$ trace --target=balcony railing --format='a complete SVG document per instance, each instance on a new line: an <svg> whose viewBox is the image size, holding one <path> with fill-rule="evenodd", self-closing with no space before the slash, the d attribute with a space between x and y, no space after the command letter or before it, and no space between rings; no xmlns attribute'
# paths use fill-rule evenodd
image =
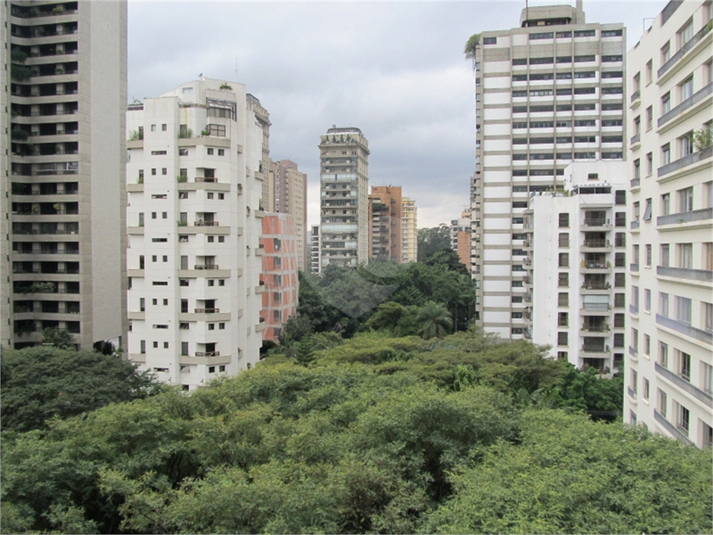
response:
<svg viewBox="0 0 713 535"><path fill-rule="evenodd" d="M630 143L632 146L640 142L640 133L638 133L631 137L630 142Z"/></svg>
<svg viewBox="0 0 713 535"><path fill-rule="evenodd" d="M713 270L704 270L663 266L657 266L657 275L673 277L683 279L707 282L713 282Z"/></svg>
<svg viewBox="0 0 713 535"><path fill-rule="evenodd" d="M637 263L631 263L630 266L630 271L633 272L639 272L639 264Z"/></svg>
<svg viewBox="0 0 713 535"><path fill-rule="evenodd" d="M198 264L200 265L195 265L194 268L196 270L218 270L219 266L216 264L204 264L202 265Z"/></svg>
<svg viewBox="0 0 713 535"><path fill-rule="evenodd" d="M583 244L584 247L595 248L606 248L611 247L611 242L608 240L595 239L593 240L585 240Z"/></svg>
<svg viewBox="0 0 713 535"><path fill-rule="evenodd" d="M712 82L670 110L659 118L657 124L660 127L679 115L699 102L703 100L713 92L713 83Z"/></svg>
<svg viewBox="0 0 713 535"><path fill-rule="evenodd" d="M630 305L629 308L629 312L636 315L639 314L639 307L634 305Z"/></svg>
<svg viewBox="0 0 713 535"><path fill-rule="evenodd" d="M640 186L640 178L637 177L637 178L632 179L630 182L630 186L633 188L639 186Z"/></svg>
<svg viewBox="0 0 713 535"><path fill-rule="evenodd" d="M639 99L640 97L640 90L636 90L631 96L630 101L632 103Z"/></svg>
<svg viewBox="0 0 713 535"><path fill-rule="evenodd" d="M635 230L635 229L639 229L640 225L639 221L637 220L635 220L630 222L630 229Z"/></svg>
<svg viewBox="0 0 713 535"><path fill-rule="evenodd" d="M588 311L608 311L610 308L610 303L583 303L583 310Z"/></svg>
<svg viewBox="0 0 713 535"><path fill-rule="evenodd" d="M583 261L581 265L582 268L587 269L606 269L612 266L609 263L605 262L596 262L592 261L586 262Z"/></svg>
<svg viewBox="0 0 713 535"><path fill-rule="evenodd" d="M662 225L679 224L713 219L713 207L665 215L657 217L657 225L661 226Z"/></svg>
<svg viewBox="0 0 713 535"><path fill-rule="evenodd" d="M683 378L669 370L657 362L655 362L655 371L660 375L680 388L684 390L703 403L710 408L713 408L713 395L698 388Z"/></svg>
<svg viewBox="0 0 713 535"><path fill-rule="evenodd" d="M676 438L689 445L693 445L693 444L684 433L683 433L675 426L668 421L659 411L655 409L654 412L654 418L661 426L665 428L670 435Z"/></svg>
<svg viewBox="0 0 713 535"><path fill-rule="evenodd" d="M208 314L219 313L220 309L218 308L195 308L195 313L198 314Z"/></svg>
<svg viewBox="0 0 713 535"><path fill-rule="evenodd" d="M634 400L638 399L637 398L637 392L634 390L629 386L628 388L627 386L627 392L630 398Z"/></svg>
<svg viewBox="0 0 713 535"><path fill-rule="evenodd" d="M657 175L659 178L685 167L697 163L702 160L709 158L713 155L713 145L711 145L701 151L695 152L668 164L658 168Z"/></svg>
<svg viewBox="0 0 713 535"><path fill-rule="evenodd" d="M658 69L657 73L658 79L683 57L682 56L684 55L700 41L704 38L707 33L711 31L711 24L707 24L698 32L671 57L666 61L662 67Z"/></svg>
<svg viewBox="0 0 713 535"><path fill-rule="evenodd" d="M215 177L197 177L199 176L195 177L195 182L198 183L217 183L218 179Z"/></svg>
<svg viewBox="0 0 713 535"><path fill-rule="evenodd" d="M589 282L585 281L582 285L581 288L585 290L606 290L611 289L610 283L602 282Z"/></svg>
<svg viewBox="0 0 713 535"><path fill-rule="evenodd" d="M584 221L583 226L592 227L599 227L610 226L610 219L602 218L585 218Z"/></svg>
<svg viewBox="0 0 713 535"><path fill-rule="evenodd" d="M586 332L590 332L601 333L610 332L610 328L609 328L608 324L593 325L583 324L580 331Z"/></svg>
<svg viewBox="0 0 713 535"><path fill-rule="evenodd" d="M219 223L216 221L209 221L197 220L199 221L195 221L194 225L197 226L219 226Z"/></svg>
<svg viewBox="0 0 713 535"><path fill-rule="evenodd" d="M690 325L658 314L656 314L656 323L663 326L700 341L713 346L713 332L701 330Z"/></svg>
<svg viewBox="0 0 713 535"><path fill-rule="evenodd" d="M605 353L609 351L609 347L602 345L594 345L584 344L581 348L581 352L586 353Z"/></svg>
<svg viewBox="0 0 713 535"><path fill-rule="evenodd" d="M216 357L220 356L220 352L218 351L212 351L208 352L200 351L196 351L195 354L196 357Z"/></svg>

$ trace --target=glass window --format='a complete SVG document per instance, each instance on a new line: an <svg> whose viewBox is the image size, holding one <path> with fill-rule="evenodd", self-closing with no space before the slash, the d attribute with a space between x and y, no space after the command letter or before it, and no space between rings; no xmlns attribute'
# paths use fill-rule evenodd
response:
<svg viewBox="0 0 713 535"><path fill-rule="evenodd" d="M661 211L662 215L668 215L671 213L670 210L671 209L670 202L670 195L671 194L668 193L661 195Z"/></svg>
<svg viewBox="0 0 713 535"><path fill-rule="evenodd" d="M679 212L687 212L693 210L693 187L689 187L678 191L679 197Z"/></svg>
<svg viewBox="0 0 713 535"><path fill-rule="evenodd" d="M660 265L667 268L670 264L670 244L661 244L660 249Z"/></svg>
<svg viewBox="0 0 713 535"><path fill-rule="evenodd" d="M676 320L689 325L691 324L692 308L692 303L691 299L679 296L676 296Z"/></svg>
<svg viewBox="0 0 713 535"><path fill-rule="evenodd" d="M689 98L693 95L693 76L689 76L683 83L679 84L680 90L680 102L684 101Z"/></svg>
<svg viewBox="0 0 713 535"><path fill-rule="evenodd" d="M661 147L662 153L662 164L665 165L669 164L671 161L670 144L668 143Z"/></svg>
<svg viewBox="0 0 713 535"><path fill-rule="evenodd" d="M662 110L661 111L662 115L670 111L671 107L670 96L670 92L667 92L661 99L662 106Z"/></svg>
<svg viewBox="0 0 713 535"><path fill-rule="evenodd" d="M669 297L668 293L659 292L659 314L664 317L669 317Z"/></svg>
<svg viewBox="0 0 713 535"><path fill-rule="evenodd" d="M678 245L678 263L680 268L691 269L693 268L693 247L692 243L684 243Z"/></svg>

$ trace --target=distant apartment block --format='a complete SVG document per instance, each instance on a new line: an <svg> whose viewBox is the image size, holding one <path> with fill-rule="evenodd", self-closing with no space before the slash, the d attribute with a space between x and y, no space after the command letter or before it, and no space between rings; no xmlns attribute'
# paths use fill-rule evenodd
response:
<svg viewBox="0 0 713 535"><path fill-rule="evenodd" d="M310 238L310 272L317 274L321 272L320 253L320 225L314 225L311 227Z"/></svg>
<svg viewBox="0 0 713 535"><path fill-rule="evenodd" d="M128 303L130 326L128 356L144 370L151 370L162 381L192 390L220 374L235 374L257 363L265 325L260 318L262 303L260 280L263 249L259 241L262 230L263 141L264 131L259 120L264 111L255 98L247 94L244 84L207 79L187 83L172 91L129 107L127 115L129 161L126 165L128 201L127 215L129 243L127 258L129 280Z"/></svg>
<svg viewBox="0 0 713 535"><path fill-rule="evenodd" d="M263 341L278 342L283 323L296 313L298 301L298 280L296 236L296 229L295 218L290 214L267 213L263 218L262 225L262 270L260 282L260 291L262 295L262 309L261 316L264 321Z"/></svg>
<svg viewBox="0 0 713 535"><path fill-rule="evenodd" d="M626 359L624 418L626 423L643 425L652 430L700 447L709 447L713 442L713 149L711 143L713 108L712 26L713 14L712 3L699 1L669 2L628 56L629 70L627 138L629 153L630 194L629 199L631 258L627 279L628 309L628 345Z"/></svg>
<svg viewBox="0 0 713 535"><path fill-rule="evenodd" d="M470 268L471 254L471 214L470 210L464 210L459 219L451 220L451 225L450 229L451 235L451 247L458 255L460 262Z"/></svg>
<svg viewBox="0 0 713 535"><path fill-rule="evenodd" d="M321 226L320 230L321 238L320 263L322 268L330 264L342 266L356 267L362 263L368 263L369 242L368 193L368 142L359 129L351 127L339 128L335 126L327 131L326 135L320 136L320 145Z"/></svg>
<svg viewBox="0 0 713 535"><path fill-rule="evenodd" d="M473 51L476 92L476 168L471 185L472 229L471 272L474 278L483 281L477 296L476 317L486 332L495 333L504 339L522 339L528 326L522 317L525 311L524 261L527 256L523 229L524 215L531 193L563 192L565 167L572 161L623 160L623 134L626 111L623 103L625 31L622 24L586 23L582 3L578 1L576 7L565 5L529 7L523 10L519 27L506 30L482 32Z"/></svg>
<svg viewBox="0 0 713 535"><path fill-rule="evenodd" d="M270 161L270 205L266 208L272 212L293 214L295 227L297 263L300 270L308 269L310 260L307 239L307 174L299 172L297 163L290 160Z"/></svg>
<svg viewBox="0 0 713 535"><path fill-rule="evenodd" d="M417 208L414 200L406 197L402 197L402 254L401 263L417 262Z"/></svg>
<svg viewBox="0 0 713 535"><path fill-rule="evenodd" d="M7 1L0 5L0 30L4 44L0 49L3 67L0 77L2 118L0 195L3 204L0 213L0 345L18 348L41 344L43 328L54 327L70 332L78 348L89 349L110 340L116 345L125 345L128 326L126 318L125 117L127 94L127 2L121 0L113 2L63 1L51 2Z"/></svg>
<svg viewBox="0 0 713 535"><path fill-rule="evenodd" d="M373 186L368 198L369 206L369 257L374 259L389 260L399 264L402 259L402 188L398 186Z"/></svg>
<svg viewBox="0 0 713 535"><path fill-rule="evenodd" d="M623 369L625 345L626 209L626 193L628 186L625 162L599 162L576 162L568 166L564 171L565 192L536 193L530 198L524 221L524 248L527 253L524 263L524 312L513 311L514 319L523 319L526 325L525 336L536 344L549 346L549 356L568 361L579 369L593 367L608 376Z"/></svg>

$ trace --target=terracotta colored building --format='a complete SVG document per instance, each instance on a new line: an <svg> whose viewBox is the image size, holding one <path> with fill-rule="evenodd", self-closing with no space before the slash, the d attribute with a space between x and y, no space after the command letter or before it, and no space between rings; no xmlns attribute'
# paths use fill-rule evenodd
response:
<svg viewBox="0 0 713 535"><path fill-rule="evenodd" d="M470 266L471 258L471 212L467 210L461 213L461 219L451 220L451 246L453 250L457 252L461 263L466 266Z"/></svg>
<svg viewBox="0 0 713 535"><path fill-rule="evenodd" d="M298 301L298 276L295 222L294 217L289 214L267 213L263 219L263 235L261 239L261 245L264 250L262 256L262 270L260 278L260 285L262 296L262 307L261 316L264 320L266 325L263 335L263 341L270 341L277 342L281 331L282 325L289 317L295 314Z"/></svg>
<svg viewBox="0 0 713 535"><path fill-rule="evenodd" d="M400 264L402 260L402 188L398 186L373 186L372 191L369 195L369 258L388 259Z"/></svg>

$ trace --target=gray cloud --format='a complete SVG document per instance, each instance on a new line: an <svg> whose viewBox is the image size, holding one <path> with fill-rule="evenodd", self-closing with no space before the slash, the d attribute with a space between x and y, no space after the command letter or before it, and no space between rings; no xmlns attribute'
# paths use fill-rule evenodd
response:
<svg viewBox="0 0 713 535"><path fill-rule="evenodd" d="M318 137L333 125L361 127L370 144L370 184L403 185L404 195L417 199L420 227L433 226L457 217L469 197L469 179L474 167L474 112L472 67L462 56L463 45L472 33L517 25L524 2L166 2L129 1L129 97L154 97L200 75L243 82L271 113L271 158L294 160L309 177L310 224L318 223L319 181ZM643 31L642 17L655 17L667 2L584 2L588 21L626 23L631 47ZM538 2L531 0L530 5L561 2Z"/></svg>

